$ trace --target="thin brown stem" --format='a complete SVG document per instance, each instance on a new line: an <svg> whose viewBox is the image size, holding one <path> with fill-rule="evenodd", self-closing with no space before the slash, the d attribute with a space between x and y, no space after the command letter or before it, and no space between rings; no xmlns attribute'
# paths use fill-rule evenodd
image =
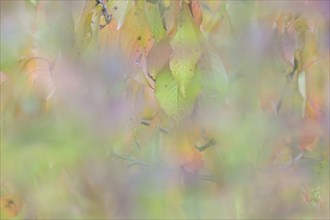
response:
<svg viewBox="0 0 330 220"><path fill-rule="evenodd" d="M210 140L210 141L203 145L198 147L196 144L195 147L199 152L201 152L205 150L215 144L216 144L215 140L213 139Z"/></svg>

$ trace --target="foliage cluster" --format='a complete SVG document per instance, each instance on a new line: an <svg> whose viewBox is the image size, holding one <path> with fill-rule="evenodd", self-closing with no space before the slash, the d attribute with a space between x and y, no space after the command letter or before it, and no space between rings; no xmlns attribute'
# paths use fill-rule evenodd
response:
<svg viewBox="0 0 330 220"><path fill-rule="evenodd" d="M172 218L211 219L329 218L329 13L329 1L241 1L185 0L93 0L57 1L45 0L1 1L1 188L0 197L1 217L17 219L141 218L146 219Z"/></svg>

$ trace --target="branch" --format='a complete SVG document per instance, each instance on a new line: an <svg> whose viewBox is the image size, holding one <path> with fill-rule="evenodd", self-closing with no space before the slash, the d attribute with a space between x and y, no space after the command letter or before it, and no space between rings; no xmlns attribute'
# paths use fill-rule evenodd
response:
<svg viewBox="0 0 330 220"><path fill-rule="evenodd" d="M104 1L106 0L96 0L96 6L99 5L101 5L102 9L101 10L103 17L105 18L106 24L100 25L100 26L101 31L104 27L110 23L112 19L112 15L109 13L106 3Z"/></svg>
<svg viewBox="0 0 330 220"><path fill-rule="evenodd" d="M137 160L134 158L122 155L120 155L112 151L112 155L119 159L120 159L132 162L133 163L128 166L130 167L136 165L146 166L148 167L151 165L142 161Z"/></svg>
<svg viewBox="0 0 330 220"><path fill-rule="evenodd" d="M199 152L201 152L205 150L215 144L216 144L215 140L213 139L212 138L209 142L203 145L198 147L196 144L195 147Z"/></svg>

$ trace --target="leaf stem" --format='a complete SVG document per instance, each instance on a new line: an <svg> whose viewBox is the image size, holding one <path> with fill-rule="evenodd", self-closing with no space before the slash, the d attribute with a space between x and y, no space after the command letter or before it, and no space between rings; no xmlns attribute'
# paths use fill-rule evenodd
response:
<svg viewBox="0 0 330 220"><path fill-rule="evenodd" d="M143 161L138 160L132 157L127 156L118 154L112 151L112 155L118 159L120 159L131 162L132 163L127 166L130 167L137 165L140 166L149 167L149 168L153 167L152 165ZM198 174L197 177L201 180L209 181L214 182L218 180L217 178L211 175L202 174ZM161 166L163 167L157 167L163 170L184 172L186 172L181 169L179 169L167 167Z"/></svg>
<svg viewBox="0 0 330 220"><path fill-rule="evenodd" d="M213 139L210 140L210 141L203 145L198 147L196 144L195 147L199 152L201 152L205 150L215 144L216 144L215 140Z"/></svg>

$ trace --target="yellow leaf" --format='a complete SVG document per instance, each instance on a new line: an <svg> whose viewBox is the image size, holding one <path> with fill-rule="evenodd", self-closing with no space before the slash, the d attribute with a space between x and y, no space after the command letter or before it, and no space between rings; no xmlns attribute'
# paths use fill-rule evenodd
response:
<svg viewBox="0 0 330 220"><path fill-rule="evenodd" d="M144 10L144 6L136 4L132 6L132 7L126 18L126 22L119 31L121 31L121 44L126 50L130 59L130 65L134 64L139 64L142 56L146 56L151 48L154 42L152 38L152 33L145 14Z"/></svg>

